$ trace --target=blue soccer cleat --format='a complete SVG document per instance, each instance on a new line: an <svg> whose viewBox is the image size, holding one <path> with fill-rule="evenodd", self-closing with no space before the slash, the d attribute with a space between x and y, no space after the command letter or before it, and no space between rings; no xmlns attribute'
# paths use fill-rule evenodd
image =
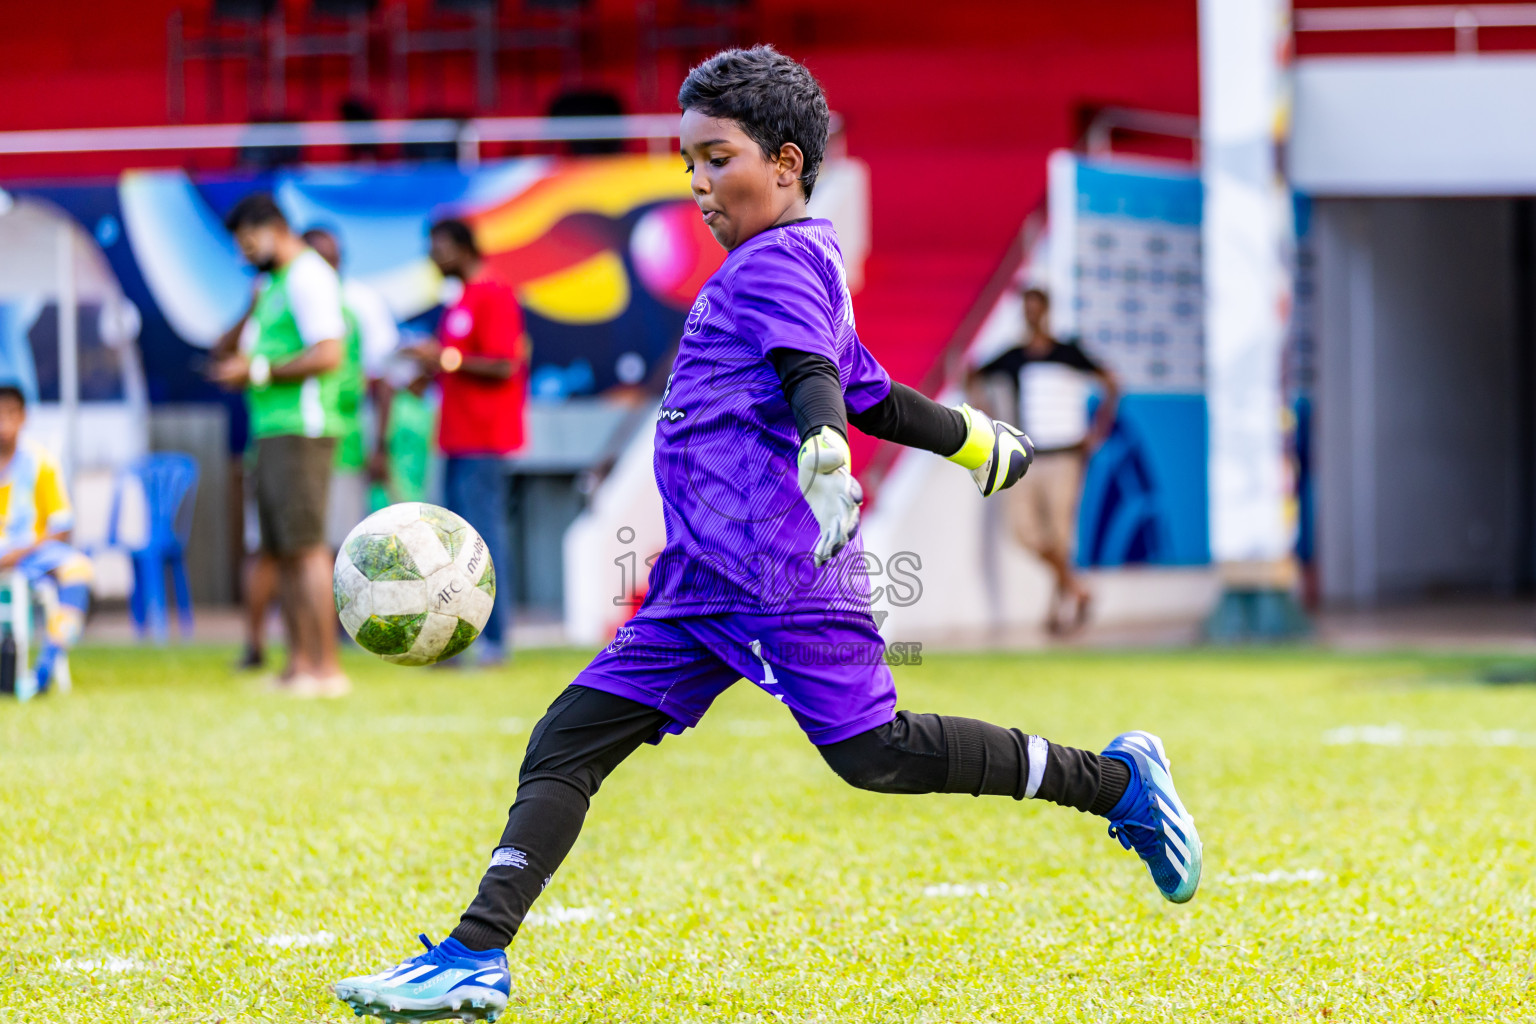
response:
<svg viewBox="0 0 1536 1024"><path fill-rule="evenodd" d="M1125 849L1134 849L1147 865L1161 894L1172 903L1189 902L1199 885L1202 863L1202 845L1193 820L1179 799L1171 777L1170 762L1157 735L1134 730L1115 737L1100 756L1115 758L1129 765L1131 780L1125 792L1110 813L1109 836L1117 838Z"/></svg>
<svg viewBox="0 0 1536 1024"><path fill-rule="evenodd" d="M373 1015L391 1023L438 1020L495 1021L507 1006L510 990L510 972L504 951L474 952L451 938L435 946L422 934L427 951L379 974L345 979L332 986L337 997L351 1006L357 1016Z"/></svg>

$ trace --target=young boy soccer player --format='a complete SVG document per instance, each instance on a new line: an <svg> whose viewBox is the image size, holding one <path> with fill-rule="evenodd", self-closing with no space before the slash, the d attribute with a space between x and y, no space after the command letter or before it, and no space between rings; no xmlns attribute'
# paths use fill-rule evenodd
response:
<svg viewBox="0 0 1536 1024"><path fill-rule="evenodd" d="M531 735L515 801L475 898L448 939L396 967L336 984L335 993L359 1012L392 1020L495 1019L507 1003L511 977L503 949L576 840L592 797L608 774L644 743L695 725L716 696L744 676L784 702L833 771L853 786L884 793L962 793L1043 799L1109 818L1111 835L1144 859L1160 892L1174 903L1190 900L1199 881L1202 846L1175 791L1160 740L1145 732L1124 732L1100 754L1053 744L1041 737L965 718L898 712L891 674L881 658L854 655L835 665L792 656L810 635L833 651L883 651L873 620L856 535L862 492L849 471L848 427L945 456L969 471L986 497L1022 478L1033 455L1027 437L965 405L948 409L893 381L859 341L833 226L806 214L828 132L828 106L809 70L768 47L723 52L691 71L680 92L682 153L704 221L730 255L702 290L688 318L656 427L655 468L667 529L667 545L654 564L645 605L551 706Z"/></svg>

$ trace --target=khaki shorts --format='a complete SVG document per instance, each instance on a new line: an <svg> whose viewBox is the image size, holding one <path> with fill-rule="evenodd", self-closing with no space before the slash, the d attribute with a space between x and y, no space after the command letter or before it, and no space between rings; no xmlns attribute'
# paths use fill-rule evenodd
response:
<svg viewBox="0 0 1536 1024"><path fill-rule="evenodd" d="M314 438L292 435L257 438L254 476L256 505L262 551L277 556L289 556L326 543L326 523L330 480L337 439L329 437Z"/></svg>
<svg viewBox="0 0 1536 1024"><path fill-rule="evenodd" d="M1034 552L1058 552L1069 556L1074 548L1083 466L1083 456L1076 450L1037 454L1024 479L1006 492L1009 525L1018 543Z"/></svg>

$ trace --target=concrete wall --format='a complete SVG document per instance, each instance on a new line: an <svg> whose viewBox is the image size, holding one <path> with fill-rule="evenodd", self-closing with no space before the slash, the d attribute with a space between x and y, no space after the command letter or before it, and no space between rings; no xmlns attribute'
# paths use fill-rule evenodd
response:
<svg viewBox="0 0 1536 1024"><path fill-rule="evenodd" d="M1297 60L1294 77L1294 124L1289 150L1289 175L1296 188L1312 195L1437 195L1448 196L1529 194L1536 191L1536 63L1536 55L1514 53L1482 54L1472 57L1460 55L1333 57L1308 57Z"/></svg>
<svg viewBox="0 0 1536 1024"><path fill-rule="evenodd" d="M1456 592L1508 593L1521 578L1520 562L1530 524L1520 499L1529 475L1520 426L1530 391L1516 323L1515 204L1508 200L1320 200L1315 207L1318 296L1317 510L1320 577L1325 601L1362 604Z"/></svg>
<svg viewBox="0 0 1536 1024"><path fill-rule="evenodd" d="M186 560L193 601L198 604L233 604L238 594L237 576L242 539L240 529L242 518L232 496L231 460L227 448L227 416L222 405L170 405L153 406L150 418L150 448L155 451L175 451L190 454L198 463L199 477Z"/></svg>

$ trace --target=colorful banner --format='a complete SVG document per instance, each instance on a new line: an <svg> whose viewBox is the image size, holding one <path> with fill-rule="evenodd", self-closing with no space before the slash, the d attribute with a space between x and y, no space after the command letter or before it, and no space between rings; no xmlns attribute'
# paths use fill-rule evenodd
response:
<svg viewBox="0 0 1536 1024"><path fill-rule="evenodd" d="M436 218L455 215L473 224L492 274L517 288L534 346L532 388L540 397L559 398L644 382L668 355L697 289L725 256L704 227L689 196L687 178L675 157L625 155L564 159L534 157L495 162L469 173L447 165L392 168L310 167L271 172L190 176L180 171L130 171L114 182L6 186L16 196L44 199L72 215L95 237L124 291L143 316L140 343L152 401L204 401L221 397L200 377L201 353L246 309L252 277L222 225L222 216L242 195L259 190L272 192L297 228L326 227L341 237L346 272L376 286L402 322L430 331L441 303L441 280L426 257L428 224Z"/></svg>

